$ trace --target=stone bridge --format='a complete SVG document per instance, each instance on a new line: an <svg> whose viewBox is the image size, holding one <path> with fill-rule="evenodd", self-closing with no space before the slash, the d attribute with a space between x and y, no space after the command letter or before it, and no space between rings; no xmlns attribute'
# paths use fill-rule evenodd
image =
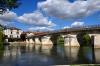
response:
<svg viewBox="0 0 100 66"><path fill-rule="evenodd" d="M64 46L80 46L78 42L76 37L78 33L83 32L84 32L88 33L90 37L93 36L94 36L93 42L94 40L94 46L96 47L100 47L100 39L99 41L100 37L100 25L92 25L90 26L86 26L76 27L68 28L60 30L53 31L49 32L46 32L38 34L27 36L26 35L26 40L27 44L31 43L29 44L34 44L39 45L37 44L42 45L56 45L57 44L57 40L59 36L62 36L64 39Z"/></svg>

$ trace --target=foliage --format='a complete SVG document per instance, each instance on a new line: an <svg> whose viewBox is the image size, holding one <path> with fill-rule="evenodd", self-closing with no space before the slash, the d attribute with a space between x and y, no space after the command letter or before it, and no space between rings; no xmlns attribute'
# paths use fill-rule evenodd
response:
<svg viewBox="0 0 100 66"><path fill-rule="evenodd" d="M84 44L88 45L89 44L90 44L91 39L89 35L88 34L84 34L83 37Z"/></svg>
<svg viewBox="0 0 100 66"><path fill-rule="evenodd" d="M26 39L26 34L21 34L20 36L22 41L25 41Z"/></svg>
<svg viewBox="0 0 100 66"><path fill-rule="evenodd" d="M18 7L21 3L20 4L19 0L5 0L6 2L6 6L7 4L8 9L18 8Z"/></svg>
<svg viewBox="0 0 100 66"><path fill-rule="evenodd" d="M19 0L0 0L0 14L2 14L7 11L7 9L11 10L12 9L19 8L17 7L21 4Z"/></svg>
<svg viewBox="0 0 100 66"><path fill-rule="evenodd" d="M77 39L81 47L82 46L90 46L91 44L91 40L90 36L86 33L84 32L80 32L82 33L77 34Z"/></svg>
<svg viewBox="0 0 100 66"><path fill-rule="evenodd" d="M57 43L60 44L64 44L64 38L61 36L59 36L57 40Z"/></svg>
<svg viewBox="0 0 100 66"><path fill-rule="evenodd" d="M4 42L3 37L3 33L4 32L0 31L0 50L4 49L3 48L3 40Z"/></svg>

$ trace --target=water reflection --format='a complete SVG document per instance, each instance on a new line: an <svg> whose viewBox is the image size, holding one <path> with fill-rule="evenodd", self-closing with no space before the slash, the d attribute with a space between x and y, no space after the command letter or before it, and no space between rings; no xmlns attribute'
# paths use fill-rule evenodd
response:
<svg viewBox="0 0 100 66"><path fill-rule="evenodd" d="M41 50L41 45L39 44L37 45L35 45L35 51L38 52Z"/></svg>
<svg viewBox="0 0 100 66"><path fill-rule="evenodd" d="M41 53L45 54L46 55L51 55L51 51L52 47L50 44L50 46L44 45L45 46L41 46Z"/></svg>
<svg viewBox="0 0 100 66"><path fill-rule="evenodd" d="M92 48L90 47L80 47L78 54L78 59L77 63L87 64L91 64L94 63L95 58L94 57L94 53ZM84 62L83 63L83 61L84 61Z"/></svg>
<svg viewBox="0 0 100 66"><path fill-rule="evenodd" d="M30 49L30 47L22 46L10 47L12 46L5 46L5 50L4 51L0 53L0 66L41 66L56 65L60 65L75 64L89 64L96 63L100 63L100 56L99 58L100 49L95 49L95 52L92 51L93 49L89 47L70 47L58 46L60 45L56 46L47 46L35 45L35 47L31 47Z"/></svg>
<svg viewBox="0 0 100 66"><path fill-rule="evenodd" d="M78 47L65 47L64 52L65 50L65 56L69 63L71 64L77 61L78 57L78 52L80 48Z"/></svg>
<svg viewBox="0 0 100 66"><path fill-rule="evenodd" d="M4 57L7 57L12 56L13 57L17 55L21 55L20 48L21 47L15 47L5 46L4 55Z"/></svg>
<svg viewBox="0 0 100 66"><path fill-rule="evenodd" d="M100 49L98 48L96 48L95 51L95 62L99 64L100 64Z"/></svg>

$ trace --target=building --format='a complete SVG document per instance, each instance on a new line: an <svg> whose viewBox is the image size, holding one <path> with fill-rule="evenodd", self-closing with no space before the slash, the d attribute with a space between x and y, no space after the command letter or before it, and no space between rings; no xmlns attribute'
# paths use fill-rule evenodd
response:
<svg viewBox="0 0 100 66"><path fill-rule="evenodd" d="M8 39L8 41L16 41L20 39L20 36L23 31L20 29L13 27L5 27L3 31L5 38L6 39Z"/></svg>

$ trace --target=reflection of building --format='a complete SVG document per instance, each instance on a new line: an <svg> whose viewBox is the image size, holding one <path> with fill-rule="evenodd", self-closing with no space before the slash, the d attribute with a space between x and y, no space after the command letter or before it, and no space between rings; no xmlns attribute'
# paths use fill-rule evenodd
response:
<svg viewBox="0 0 100 66"><path fill-rule="evenodd" d="M4 58L5 59L10 58L11 55L12 59L16 58L17 55L21 55L21 52L19 47L13 47L10 49L9 50L10 47L9 46L5 46L4 55L3 54Z"/></svg>
<svg viewBox="0 0 100 66"><path fill-rule="evenodd" d="M13 41L17 39L20 39L20 36L23 31L17 28L13 27L5 27L3 31L6 39L7 37L8 39L8 41L12 41L13 38Z"/></svg>

